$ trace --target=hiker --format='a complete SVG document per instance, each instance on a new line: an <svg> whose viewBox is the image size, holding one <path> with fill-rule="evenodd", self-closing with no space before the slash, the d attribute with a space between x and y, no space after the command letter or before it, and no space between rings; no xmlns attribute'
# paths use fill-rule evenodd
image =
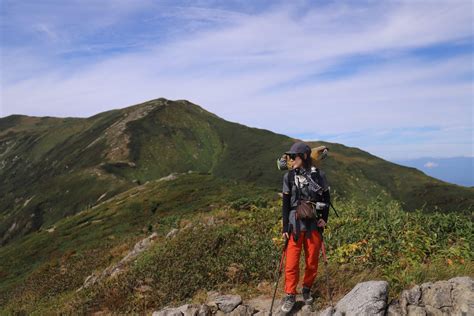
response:
<svg viewBox="0 0 474 316"><path fill-rule="evenodd" d="M314 302L311 293L311 288L317 274L319 255L322 242L322 234L328 221L330 197L328 183L324 172L318 168L312 166L311 147L303 142L295 142L286 153L292 161L292 169L286 172L283 177L283 187L282 191L283 201L282 211L283 223L283 237L289 239L286 250L285 279L285 284L284 288L286 295L283 300L281 310L286 313L290 312L296 301L296 289L299 279L299 261L302 248L304 248L305 256L305 267L302 291L304 301L308 306ZM298 205L307 200L312 202L304 205L312 205L314 208L305 208L312 211L313 217L307 216Z"/></svg>

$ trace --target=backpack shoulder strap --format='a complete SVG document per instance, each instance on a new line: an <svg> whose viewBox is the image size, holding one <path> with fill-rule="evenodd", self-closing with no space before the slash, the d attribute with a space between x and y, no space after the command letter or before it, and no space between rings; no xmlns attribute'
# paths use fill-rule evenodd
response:
<svg viewBox="0 0 474 316"><path fill-rule="evenodd" d="M290 169L288 172L288 179L290 192L292 192L292 187L294 183L294 169Z"/></svg>

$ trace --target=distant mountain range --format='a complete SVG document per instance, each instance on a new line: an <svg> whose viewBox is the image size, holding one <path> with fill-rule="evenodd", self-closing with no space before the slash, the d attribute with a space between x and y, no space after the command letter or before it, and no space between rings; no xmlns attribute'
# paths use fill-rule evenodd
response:
<svg viewBox="0 0 474 316"><path fill-rule="evenodd" d="M445 158L424 157L420 158L407 160L395 160L394 162L407 166L416 168L433 177L448 182L460 185L470 187L474 186L474 157L457 157Z"/></svg>

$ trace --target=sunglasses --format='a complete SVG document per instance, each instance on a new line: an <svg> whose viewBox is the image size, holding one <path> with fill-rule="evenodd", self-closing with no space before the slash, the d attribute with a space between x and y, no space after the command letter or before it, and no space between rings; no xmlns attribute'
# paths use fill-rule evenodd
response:
<svg viewBox="0 0 474 316"><path fill-rule="evenodd" d="M295 160L298 155L299 157L303 158L303 154L299 153L293 153L291 154L287 154L289 158L289 159L294 160Z"/></svg>

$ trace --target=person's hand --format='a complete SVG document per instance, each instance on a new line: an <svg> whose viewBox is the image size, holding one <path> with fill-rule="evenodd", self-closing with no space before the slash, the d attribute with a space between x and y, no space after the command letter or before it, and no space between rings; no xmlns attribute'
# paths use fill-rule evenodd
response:
<svg viewBox="0 0 474 316"><path fill-rule="evenodd" d="M319 219L317 223L317 226L320 227L325 227L326 225L326 223L323 219Z"/></svg>
<svg viewBox="0 0 474 316"><path fill-rule="evenodd" d="M286 232L285 231L282 235L282 237L287 238L285 239L289 239L289 234Z"/></svg>

